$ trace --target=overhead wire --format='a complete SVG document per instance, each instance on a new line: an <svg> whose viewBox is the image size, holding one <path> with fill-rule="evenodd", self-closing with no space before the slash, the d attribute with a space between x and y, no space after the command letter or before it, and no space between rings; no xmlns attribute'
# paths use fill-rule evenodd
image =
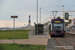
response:
<svg viewBox="0 0 75 50"><path fill-rule="evenodd" d="M66 11L68 11L74 7L75 7L75 5L71 7Z"/></svg>
<svg viewBox="0 0 75 50"><path fill-rule="evenodd" d="M56 11L61 1L62 0L60 0L55 10ZM57 14L57 11L55 15L54 16L54 12L52 12L54 17L54 19Z"/></svg>
<svg viewBox="0 0 75 50"><path fill-rule="evenodd" d="M55 10L56 11L61 1L62 0L60 0Z"/></svg>
<svg viewBox="0 0 75 50"><path fill-rule="evenodd" d="M69 10L75 7L75 5L71 7L66 11L70 11ZM70 13L73 14L74 14L74 12Z"/></svg>

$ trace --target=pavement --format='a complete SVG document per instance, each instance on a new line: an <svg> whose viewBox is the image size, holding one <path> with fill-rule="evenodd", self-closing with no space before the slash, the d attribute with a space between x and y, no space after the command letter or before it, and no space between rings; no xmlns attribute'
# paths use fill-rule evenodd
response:
<svg viewBox="0 0 75 50"><path fill-rule="evenodd" d="M66 33L71 34L75 34L75 32L71 32L67 31Z"/></svg>
<svg viewBox="0 0 75 50"><path fill-rule="evenodd" d="M29 31L28 35L29 33L29 39L15 39L15 42L13 43L21 44L29 44L42 45L47 45L48 38L49 40L50 38L48 34L48 32L44 32L44 34L42 35L36 35L35 36L34 31ZM0 40L0 44L1 43L5 44L4 43L12 44L13 42L13 39L8 39L6 40Z"/></svg>
<svg viewBox="0 0 75 50"><path fill-rule="evenodd" d="M49 35L48 32L46 32L42 35L34 35L29 38L31 39L49 39Z"/></svg>
<svg viewBox="0 0 75 50"><path fill-rule="evenodd" d="M29 44L42 45L47 45L47 39L15 39L15 43L18 44ZM13 40L0 40L0 43L4 44L5 43L12 44L13 42Z"/></svg>
<svg viewBox="0 0 75 50"><path fill-rule="evenodd" d="M27 34L29 34L29 39L49 39L50 38L48 32L46 31L42 34L44 35L35 35L34 31L31 31Z"/></svg>

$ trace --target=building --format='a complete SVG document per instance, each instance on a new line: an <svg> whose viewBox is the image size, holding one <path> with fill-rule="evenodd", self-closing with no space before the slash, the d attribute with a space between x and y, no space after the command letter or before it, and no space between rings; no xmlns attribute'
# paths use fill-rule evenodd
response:
<svg viewBox="0 0 75 50"><path fill-rule="evenodd" d="M75 18L73 18L73 23L72 21L74 27L75 25Z"/></svg>

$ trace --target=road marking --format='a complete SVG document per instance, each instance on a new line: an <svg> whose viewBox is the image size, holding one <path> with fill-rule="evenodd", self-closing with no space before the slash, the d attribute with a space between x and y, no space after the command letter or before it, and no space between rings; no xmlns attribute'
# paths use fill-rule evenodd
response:
<svg viewBox="0 0 75 50"><path fill-rule="evenodd" d="M51 39L51 37L49 33L48 32L49 36L49 39Z"/></svg>

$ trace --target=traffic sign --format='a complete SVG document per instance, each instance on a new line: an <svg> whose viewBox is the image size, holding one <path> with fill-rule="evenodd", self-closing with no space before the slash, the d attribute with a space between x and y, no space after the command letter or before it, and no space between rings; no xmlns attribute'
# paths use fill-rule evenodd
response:
<svg viewBox="0 0 75 50"><path fill-rule="evenodd" d="M69 13L65 13L65 20L68 20L69 18Z"/></svg>
<svg viewBox="0 0 75 50"><path fill-rule="evenodd" d="M11 16L11 18L18 18L18 16Z"/></svg>
<svg viewBox="0 0 75 50"><path fill-rule="evenodd" d="M13 44L15 41L15 18L18 18L18 16L12 16L10 17L14 19L13 22Z"/></svg>
<svg viewBox="0 0 75 50"><path fill-rule="evenodd" d="M71 23L71 20L69 20L69 23Z"/></svg>

